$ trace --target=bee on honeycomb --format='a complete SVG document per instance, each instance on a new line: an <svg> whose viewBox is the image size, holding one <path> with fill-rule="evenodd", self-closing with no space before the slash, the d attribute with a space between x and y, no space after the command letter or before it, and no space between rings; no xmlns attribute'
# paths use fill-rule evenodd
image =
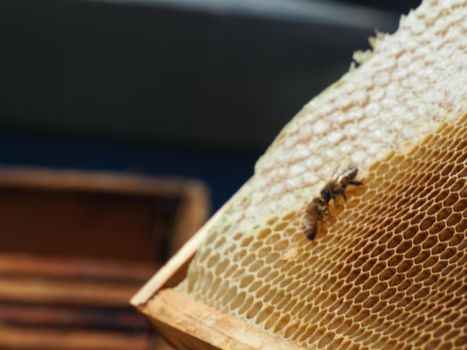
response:
<svg viewBox="0 0 467 350"><path fill-rule="evenodd" d="M341 194L346 201L347 199L345 192L346 188L350 185L359 186L363 185L363 182L355 180L358 173L358 167L350 167L343 172L334 180L329 181L320 192L320 196L315 198L306 206L305 213L302 221L302 225L304 233L308 239L313 240L316 236L318 229L318 225L326 216L330 216L329 212L328 205L331 200L335 202L338 196Z"/></svg>

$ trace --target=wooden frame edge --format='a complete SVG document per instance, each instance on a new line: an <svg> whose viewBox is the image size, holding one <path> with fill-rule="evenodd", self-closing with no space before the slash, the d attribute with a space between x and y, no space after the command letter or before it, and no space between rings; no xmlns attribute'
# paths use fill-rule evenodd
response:
<svg viewBox="0 0 467 350"><path fill-rule="evenodd" d="M279 338L269 334L253 325L248 324L228 314L224 313L195 300L184 294L169 288L159 292L156 297L150 300L141 311L148 317L156 329L170 342L179 349L217 349L240 350L262 349L275 350L294 350L303 349L292 345Z"/></svg>

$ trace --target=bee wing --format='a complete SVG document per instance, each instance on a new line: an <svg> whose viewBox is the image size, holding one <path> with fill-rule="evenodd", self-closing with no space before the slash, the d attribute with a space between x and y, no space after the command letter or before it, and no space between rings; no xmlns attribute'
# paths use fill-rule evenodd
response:
<svg viewBox="0 0 467 350"><path fill-rule="evenodd" d="M332 173L331 179L336 179L337 181L337 174L339 173L339 169L341 169L341 165L339 164L337 164L334 169Z"/></svg>
<svg viewBox="0 0 467 350"><path fill-rule="evenodd" d="M344 182L348 183L354 179L357 176L358 172L358 168L356 167L350 167L342 173L340 175L337 180L340 183Z"/></svg>

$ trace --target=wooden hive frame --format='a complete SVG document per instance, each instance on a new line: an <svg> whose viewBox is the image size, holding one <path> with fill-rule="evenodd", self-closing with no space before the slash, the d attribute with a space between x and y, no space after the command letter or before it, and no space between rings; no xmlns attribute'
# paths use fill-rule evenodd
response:
<svg viewBox="0 0 467 350"><path fill-rule="evenodd" d="M251 324L243 321L200 302L187 295L171 288L176 285L186 276L188 265L211 229L218 224L218 220L225 214L229 201L174 257L171 261L156 274L150 281L132 300L132 304L138 308L150 321L157 330L173 345L178 349L292 349L297 347L273 335L268 334ZM442 231L434 231L432 236L436 235L440 238L432 239L430 244L437 244L433 251L443 252L447 262L438 265L437 270L429 270L430 265L425 266L423 259L420 263L415 260L417 268L410 271L417 274L425 268L434 276L430 281L441 281L437 288L442 291L443 301L447 308L456 309L462 307L458 300L462 300L456 294L456 289L463 284L459 281L455 288L445 290L443 286L448 284L455 278L445 279L436 276L441 274L438 267L450 265L457 275L462 275L462 266L455 266L462 264L460 257L465 256L465 239L466 221L460 221L461 213L455 213L449 221L449 229ZM446 135L453 135L453 131L459 136L455 137L457 152L450 152L456 155L455 161L463 159L455 166L447 163L447 159L439 163L444 166L435 168L437 172L455 179L458 172L459 176L457 182L451 180L451 184L455 183L458 185L452 187L453 191L464 192L459 196L464 197L466 193L465 182L465 154L461 154L465 147L465 130L466 114L462 115L454 125L444 124L435 132L426 137L418 144L411 148L407 147L406 154L411 157L420 157L420 150L426 148L426 144L430 142L434 145L431 149L439 149L436 154L440 155L444 144L439 140L446 140ZM409 243L414 236L421 237L431 226L442 229L442 225L433 225L436 219L425 220L418 226L418 220L411 230L395 232L395 225L383 234L378 235L386 242L390 242L386 245L364 245L368 255L381 254L380 258L388 260L388 255L380 253L384 251L389 252L392 248L397 247L401 253L410 252L399 256L402 262L404 255L406 264L401 264L402 268L398 278L391 281L405 281L405 289L409 286L416 291L417 283L413 283L409 274L405 275L408 266L412 266L410 260L415 252L422 249L418 238ZM455 255L455 249L446 250L447 244L438 244L439 240L449 239L454 234L453 225L457 225L455 229L457 233L455 240L450 241L453 247L459 245L459 253ZM368 181L367 186L374 192L378 185L385 182L380 180L393 170L382 171L378 180ZM390 163L398 156L398 152L391 152L382 162ZM404 199L404 205L411 206L418 199L418 203L423 203L428 199L415 197L415 201L408 201ZM465 199L457 205L457 211L462 211L465 219ZM456 204L456 196L452 196L453 200L443 201L445 207ZM445 198L438 193L431 191L435 194L430 196L439 202ZM364 258L358 267L364 263L368 266L378 266ZM465 337L455 341L455 345L465 345ZM349 244L354 252L363 247L355 244ZM386 209L387 199L393 200L392 196L386 196L386 200L378 210L382 208ZM384 192L388 188L395 188L395 186L385 184L380 187ZM418 299L428 299L429 292L428 294L419 294ZM416 162L406 163L406 169L411 169ZM426 152L427 156L423 156L422 161L436 152ZM366 279L369 274L360 274L359 279ZM369 179L375 174L377 167L372 167L373 173L369 175ZM432 256L428 261L433 264L437 260ZM417 316L413 303L410 308ZM432 319L436 320L436 314L429 314ZM335 313L335 308L330 311L332 318ZM432 208L442 213L438 208L434 204ZM380 279L379 288L385 288ZM263 279L262 286L270 282ZM399 307L403 311L407 304ZM383 348L396 348L391 345ZM394 235L393 239L389 241L390 235ZM375 270L371 270L373 274L378 274ZM431 312L433 307L425 309ZM463 324L457 321L457 327ZM383 197L376 197L379 202ZM385 264L379 263L379 268ZM392 274L397 273L394 268ZM206 244L212 241L211 237ZM414 249L408 250L411 245ZM370 289L371 284L365 288ZM391 170L391 165L386 168ZM235 195L230 201L235 200ZM458 316L453 316L454 321ZM442 183L448 183L444 179ZM219 289L213 289L216 293ZM404 322L403 327L408 326ZM464 242L461 246L462 238ZM351 289L347 286L347 291ZM414 333L419 333L416 329ZM451 297L454 301L450 302ZM432 287L426 287L427 290ZM417 167L418 171L422 171ZM447 189L444 193L448 193Z"/></svg>
<svg viewBox="0 0 467 350"><path fill-rule="evenodd" d="M194 300L188 296L173 289L186 275L189 264L212 226L222 216L228 205L229 201L163 266L131 300L131 304L147 317L156 330L172 345L179 349L233 349L237 350L256 349L293 349L291 345L278 338L268 334L254 326L245 323L227 314Z"/></svg>
<svg viewBox="0 0 467 350"><path fill-rule="evenodd" d="M292 349L292 345L273 335L283 331L288 318L270 334L254 326L253 318L243 311L239 316L253 321L245 322L194 299L208 300L217 299L219 288L205 293L203 288L197 289L192 298L174 288L187 274L188 265L208 234L214 227L213 235L222 238L207 243L246 239L252 236L269 244L259 231L254 231L253 224L261 224L260 220L275 215L270 226L278 219L276 213L283 209L284 216L274 229L283 233L277 239L284 238L284 228L292 216L295 221L290 227L295 232L299 229L297 210L303 197L302 190L306 188L309 199L318 194L335 165L333 160L338 157L340 163L357 164L364 179L372 179L365 171L376 171L389 178L398 171L399 163L412 146L416 146L420 136L433 132L441 122L452 122L465 112L465 76L457 73L466 66L457 57L463 58L465 44L457 33L464 30L467 2L463 0L437 1L425 0L419 8L401 20L400 30L391 36L379 35L372 41L373 51L355 55L360 67L351 71L335 84L313 100L286 126L256 165L255 174L246 187L231 199L146 285L131 301L169 342L178 349ZM438 79L432 77L434 70L429 68L430 79L417 79L413 72L432 67L436 63L439 68ZM379 339L379 328L371 332L385 348L401 348L398 339ZM440 99L435 103L423 94L417 95L411 93L424 85L423 92L431 89L440 93ZM397 156L392 175L379 165ZM426 340L414 338L411 333L406 348L417 348ZM250 303L251 298L245 301L253 316L262 303ZM413 332L404 321L390 332L400 331ZM295 300L301 298L303 285L294 284ZM367 258L359 260L355 276L366 278L360 267ZM272 323L291 303L283 303L280 310L271 317ZM435 84L448 73L451 84ZM358 348L349 342L339 344L339 349ZM309 338L310 349L320 346L316 339ZM235 217L224 227L218 223L224 223L224 215ZM332 329L324 340L324 346L334 338ZM219 309L228 309L224 292ZM388 284L381 281L375 293L380 293ZM372 139L356 137L372 133L379 136ZM246 213L240 219L231 213L235 211ZM248 236L238 231L239 239L232 227L248 232ZM380 264L371 272L375 275L381 273ZM328 319L333 317L334 308L328 307ZM206 279L201 279L196 287L205 287ZM270 275L255 283L267 284ZM318 155L316 162L307 162L310 156ZM433 58L432 52L440 52L440 60ZM308 180L304 174L315 174L314 180ZM295 323L288 327L295 337ZM196 259L196 267L208 268ZM384 309L386 313L392 312L391 317L398 314L391 309ZM248 196L252 193L259 194L253 201ZM374 254L375 244L365 254ZM385 242L389 240L390 231L385 231ZM351 289L348 285L341 290L343 294ZM411 245L403 243L402 253ZM251 225L236 225L241 220ZM380 320L371 320L375 328ZM463 337L456 344L465 345ZM327 262L322 259L316 269ZM365 320L367 312L358 315ZM335 263L335 276L340 265ZM247 272L244 266L236 271ZM388 225L387 221L381 221L381 226ZM429 48L419 53L418 48ZM303 328L310 325L306 319ZM371 193L384 193L383 189ZM311 143L306 140L323 140ZM277 243L277 249L281 249L281 243ZM381 309L384 303L376 304ZM343 307L349 309L350 302Z"/></svg>

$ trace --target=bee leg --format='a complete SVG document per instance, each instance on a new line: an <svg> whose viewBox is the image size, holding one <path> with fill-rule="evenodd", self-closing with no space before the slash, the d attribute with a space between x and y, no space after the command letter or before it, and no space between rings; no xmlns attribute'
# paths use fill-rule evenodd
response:
<svg viewBox="0 0 467 350"><path fill-rule="evenodd" d="M305 236L310 240L314 240L316 235L317 229L317 227L313 227L309 229L310 230L305 231Z"/></svg>
<svg viewBox="0 0 467 350"><path fill-rule="evenodd" d="M341 193L345 201L347 201L347 200L346 196L345 191L341 191L343 192Z"/></svg>
<svg viewBox="0 0 467 350"><path fill-rule="evenodd" d="M359 186L363 185L363 182L359 181L356 181L352 180L354 181L349 181L349 184L356 185L354 186Z"/></svg>
<svg viewBox="0 0 467 350"><path fill-rule="evenodd" d="M328 219L333 220L334 220L334 218L330 212L328 208L327 207L324 213Z"/></svg>

